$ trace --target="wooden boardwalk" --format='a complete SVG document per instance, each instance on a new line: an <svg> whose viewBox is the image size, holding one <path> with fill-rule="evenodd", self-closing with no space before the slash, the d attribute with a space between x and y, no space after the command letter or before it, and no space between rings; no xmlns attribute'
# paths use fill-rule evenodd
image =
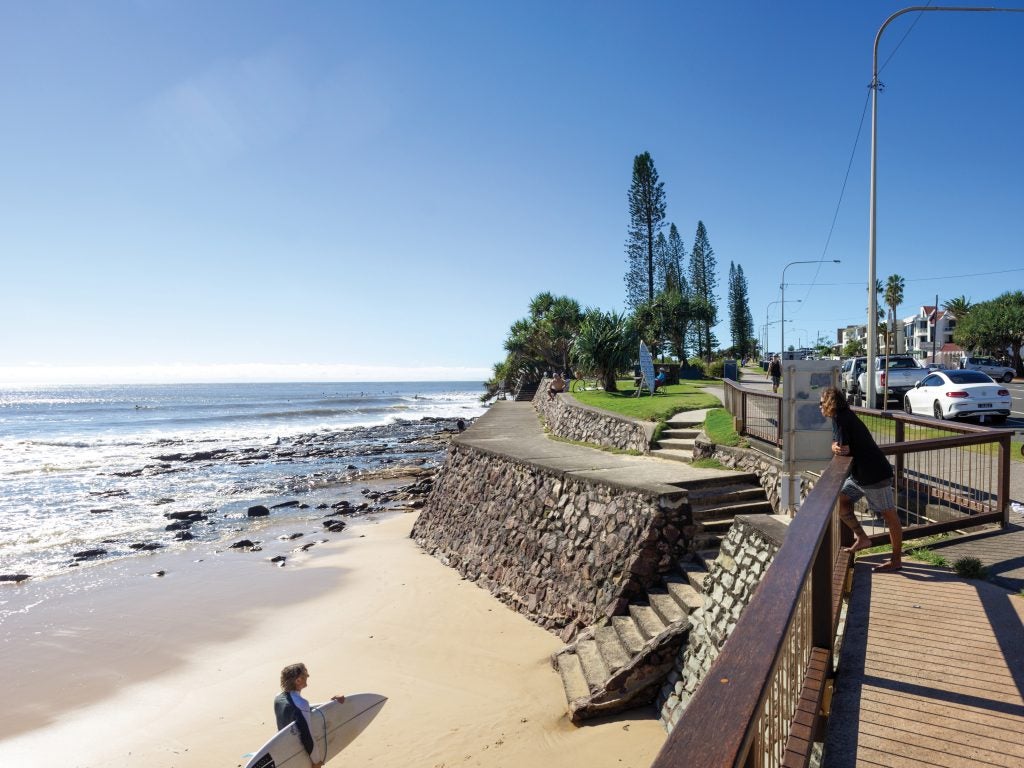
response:
<svg viewBox="0 0 1024 768"><path fill-rule="evenodd" d="M946 768L997 766L1001 768L1024 767L1024 598L993 584L959 579L947 569L906 560L900 573L872 573L870 564L884 558L874 557L859 561L856 567L825 750L824 768L940 766Z"/></svg>

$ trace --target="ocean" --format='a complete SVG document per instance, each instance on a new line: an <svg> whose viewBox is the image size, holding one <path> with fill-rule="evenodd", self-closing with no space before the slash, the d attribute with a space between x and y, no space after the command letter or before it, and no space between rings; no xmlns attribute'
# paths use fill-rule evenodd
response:
<svg viewBox="0 0 1024 768"><path fill-rule="evenodd" d="M0 390L0 575L25 574L35 580L144 555L152 549L184 548L199 542L223 542L246 531L249 506L261 504L272 508L274 519L310 520L323 516L322 506L339 498L338 490L387 467L434 466L443 459L443 443L430 437L455 430L458 419L469 421L484 412L479 382L365 383L270 383L21 388ZM191 515L198 523L176 530L173 523Z"/></svg>

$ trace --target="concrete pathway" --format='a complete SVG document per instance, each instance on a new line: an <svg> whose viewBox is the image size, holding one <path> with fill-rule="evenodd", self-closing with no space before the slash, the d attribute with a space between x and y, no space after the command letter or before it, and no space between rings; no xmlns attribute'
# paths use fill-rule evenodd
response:
<svg viewBox="0 0 1024 768"><path fill-rule="evenodd" d="M946 768L993 766L1020 768L1024 760L1024 599L989 583L960 579L946 569L910 561L900 573L872 573L870 562L883 559L883 555L857 562L826 745L824 768L940 766Z"/></svg>
<svg viewBox="0 0 1024 768"><path fill-rule="evenodd" d="M532 404L498 401L465 432L454 438L454 442L513 458L542 468L620 487L662 493L678 491L680 485L713 479L735 477L737 473L729 470L701 469L679 462L651 457L615 453L550 439L544 431L537 413Z"/></svg>

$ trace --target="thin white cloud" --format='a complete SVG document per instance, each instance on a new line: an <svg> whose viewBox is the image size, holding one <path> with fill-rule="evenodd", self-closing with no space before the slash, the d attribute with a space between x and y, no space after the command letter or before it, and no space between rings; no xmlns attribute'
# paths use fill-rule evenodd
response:
<svg viewBox="0 0 1024 768"><path fill-rule="evenodd" d="M257 147L270 145L291 133L307 118L311 93L285 55L275 50L245 59L223 63L208 71L177 84L159 95L150 106L148 114L152 128L178 151L187 162L196 167L203 167L223 161Z"/></svg>
<svg viewBox="0 0 1024 768"><path fill-rule="evenodd" d="M430 366L412 367L329 364L297 364L244 363L240 364L183 364L128 366L54 366L42 365L0 366L0 387L8 386L179 383L267 382L426 381L483 381L492 374L488 368Z"/></svg>

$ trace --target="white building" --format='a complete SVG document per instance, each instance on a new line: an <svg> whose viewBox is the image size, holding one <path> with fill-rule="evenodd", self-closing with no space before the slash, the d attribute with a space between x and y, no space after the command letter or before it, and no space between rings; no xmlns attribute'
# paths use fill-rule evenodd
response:
<svg viewBox="0 0 1024 768"><path fill-rule="evenodd" d="M956 319L951 313L930 305L921 306L917 314L902 320L903 331L902 338L896 343L902 346L905 352L924 362L934 361L955 368L963 350L953 342L953 333L956 326Z"/></svg>

